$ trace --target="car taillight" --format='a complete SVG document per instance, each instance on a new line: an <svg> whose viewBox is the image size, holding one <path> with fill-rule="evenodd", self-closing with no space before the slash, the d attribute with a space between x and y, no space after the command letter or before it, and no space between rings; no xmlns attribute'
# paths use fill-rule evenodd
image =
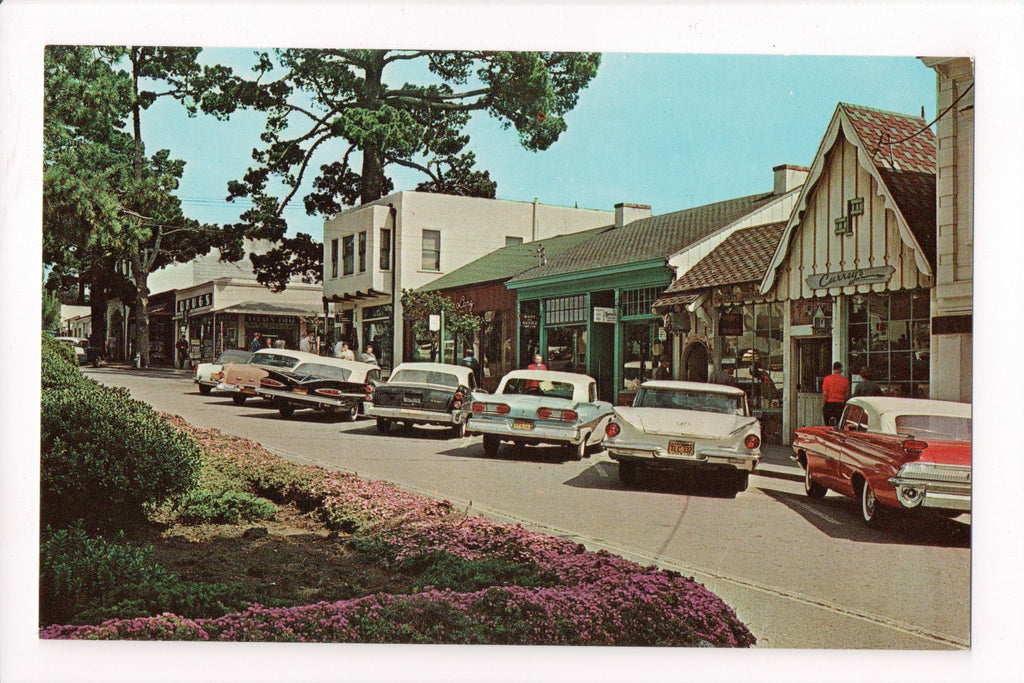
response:
<svg viewBox="0 0 1024 683"><path fill-rule="evenodd" d="M278 381L268 378L262 378L260 381L260 385L265 387L272 388L282 388L286 385Z"/></svg>
<svg viewBox="0 0 1024 683"><path fill-rule="evenodd" d="M463 403L459 400L455 400L453 404L453 408L456 409L460 409Z"/></svg>
<svg viewBox="0 0 1024 683"><path fill-rule="evenodd" d="M471 408L472 412L476 414L482 414L485 410L485 404L481 402L473 402Z"/></svg>
<svg viewBox="0 0 1024 683"><path fill-rule="evenodd" d="M224 372L216 372L211 374L211 380L218 381L224 378Z"/></svg>
<svg viewBox="0 0 1024 683"><path fill-rule="evenodd" d="M509 414L511 409L509 405L501 403L502 404L497 404L495 409L498 414L503 415Z"/></svg>
<svg viewBox="0 0 1024 683"><path fill-rule="evenodd" d="M752 450L758 448L760 441L759 437L754 434L750 434L745 437L744 444L747 448Z"/></svg>
<svg viewBox="0 0 1024 683"><path fill-rule="evenodd" d="M905 453L910 456L919 456L924 450L928 448L928 443L914 439L908 439L903 441L901 445Z"/></svg>
<svg viewBox="0 0 1024 683"><path fill-rule="evenodd" d="M544 407L539 407L536 412L537 417L545 420L550 419L552 413L551 409Z"/></svg>
<svg viewBox="0 0 1024 683"><path fill-rule="evenodd" d="M370 396L373 392L373 386L368 384L365 387L365 393Z"/></svg>
<svg viewBox="0 0 1024 683"><path fill-rule="evenodd" d="M337 397L342 395L342 392L340 390L331 388L321 388L315 390L315 393L322 395L333 397Z"/></svg>
<svg viewBox="0 0 1024 683"><path fill-rule="evenodd" d="M563 411L560 419L565 422L575 422L578 418L578 413L573 410L567 410Z"/></svg>
<svg viewBox="0 0 1024 683"><path fill-rule="evenodd" d="M195 367L194 365L193 373L196 378L198 375L198 365L196 365Z"/></svg>
<svg viewBox="0 0 1024 683"><path fill-rule="evenodd" d="M454 396L455 400L457 401L461 401L463 397L463 395L461 391L457 391Z"/></svg>
<svg viewBox="0 0 1024 683"><path fill-rule="evenodd" d="M615 422L609 422L606 426L605 431L607 436L612 437L616 437L620 432L620 426Z"/></svg>

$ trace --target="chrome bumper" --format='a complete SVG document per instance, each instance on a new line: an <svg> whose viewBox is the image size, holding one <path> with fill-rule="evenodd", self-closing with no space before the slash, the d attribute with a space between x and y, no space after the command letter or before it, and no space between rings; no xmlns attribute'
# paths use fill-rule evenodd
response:
<svg viewBox="0 0 1024 683"><path fill-rule="evenodd" d="M344 394L339 397L331 397L314 394L304 394L288 391L273 389L262 388L257 391L258 396L271 400L280 399L292 402L306 403L316 405L327 405L346 409L364 398L365 394Z"/></svg>
<svg viewBox="0 0 1024 683"><path fill-rule="evenodd" d="M605 440L601 443L612 459L645 459L668 465L678 465L691 464L697 466L709 465L720 466L729 466L739 470L754 471L761 458L759 453L745 453L724 449L697 449L693 455L671 454L662 447L645 444L636 444L618 443Z"/></svg>
<svg viewBox="0 0 1024 683"><path fill-rule="evenodd" d="M415 422L425 424L456 425L460 424L466 420L466 416L462 411L446 412L407 408L389 407L373 405L365 410L366 417Z"/></svg>
<svg viewBox="0 0 1024 683"><path fill-rule="evenodd" d="M908 478L893 477L887 481L895 487L897 498L904 507L909 508L915 507L941 509L967 512L971 511L971 484L957 484L946 482L938 482Z"/></svg>
<svg viewBox="0 0 1024 683"><path fill-rule="evenodd" d="M256 396L258 395L255 387L243 387L239 385L231 385L223 383L218 383L214 388L218 391L233 393L243 393L247 395Z"/></svg>
<svg viewBox="0 0 1024 683"><path fill-rule="evenodd" d="M583 438L579 426L558 427L545 425L539 426L534 424L532 429L528 430L513 429L508 420L496 421L471 417L467 425L467 432L471 434L487 434L499 436L502 440L538 443L556 443L561 444L570 443L577 446Z"/></svg>

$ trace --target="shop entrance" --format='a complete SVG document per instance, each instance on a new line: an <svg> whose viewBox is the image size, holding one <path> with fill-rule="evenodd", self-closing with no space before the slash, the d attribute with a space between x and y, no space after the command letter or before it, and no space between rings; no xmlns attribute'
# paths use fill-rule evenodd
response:
<svg viewBox="0 0 1024 683"><path fill-rule="evenodd" d="M792 429L823 424L821 386L823 379L831 372L832 352L832 339L828 337L814 337L794 339L797 374L795 422Z"/></svg>

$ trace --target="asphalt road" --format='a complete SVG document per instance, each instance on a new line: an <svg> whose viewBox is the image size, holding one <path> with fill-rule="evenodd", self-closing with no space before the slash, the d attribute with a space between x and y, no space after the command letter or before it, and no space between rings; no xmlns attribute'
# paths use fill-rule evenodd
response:
<svg viewBox="0 0 1024 683"><path fill-rule="evenodd" d="M581 461L564 460L559 449L540 446L518 450L505 444L496 458L485 457L479 437L451 439L445 429L425 427L379 435L372 420L350 422L303 410L287 421L259 399L237 408L226 396L200 396L192 382L179 374L103 369L85 371L106 384L123 387L161 411L180 415L193 424L247 437L290 460L321 465L395 483L409 490L450 500L463 509L578 541L592 549L603 548L646 564L675 569L692 576L723 598L758 637L759 647L854 649L960 649L970 647L970 519L905 518L887 530L870 530L860 523L856 501L830 494L820 501L807 499L801 482L771 471L752 476L748 490L735 496L711 490L695 481L651 482L639 490L627 490L618 483L617 465L601 452Z"/></svg>

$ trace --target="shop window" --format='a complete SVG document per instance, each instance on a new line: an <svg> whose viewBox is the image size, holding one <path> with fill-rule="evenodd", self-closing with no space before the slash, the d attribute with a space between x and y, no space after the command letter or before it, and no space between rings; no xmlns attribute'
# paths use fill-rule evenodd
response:
<svg viewBox="0 0 1024 683"><path fill-rule="evenodd" d="M335 238L331 240L331 278L338 278L339 254L339 240Z"/></svg>
<svg viewBox="0 0 1024 683"><path fill-rule="evenodd" d="M651 315L651 308L664 288L662 287L656 287L652 288L647 288L623 291L620 296L620 312L623 317L640 316L646 316Z"/></svg>
<svg viewBox="0 0 1024 683"><path fill-rule="evenodd" d="M587 318L586 301L585 294L549 299L545 300L545 321L547 325L552 325L580 323L586 323Z"/></svg>
<svg viewBox="0 0 1024 683"><path fill-rule="evenodd" d="M550 328L547 333L547 348L545 356L546 364L549 370L582 373L586 373L587 343L586 325L574 325Z"/></svg>
<svg viewBox="0 0 1024 683"><path fill-rule="evenodd" d="M534 355L539 352L540 306L540 300L528 300L520 302L518 321L519 343L519 354L520 364L524 367L531 363Z"/></svg>
<svg viewBox="0 0 1024 683"><path fill-rule="evenodd" d="M391 243L392 233L391 229L386 229L382 228L380 232L379 268L383 271L391 270Z"/></svg>
<svg viewBox="0 0 1024 683"><path fill-rule="evenodd" d="M869 367L886 395L927 398L929 377L929 295L925 289L911 292L896 292L888 294L865 294L851 296L849 346L850 374L858 374L863 366Z"/></svg>
<svg viewBox="0 0 1024 683"><path fill-rule="evenodd" d="M358 233L358 269L360 273L366 272L366 260L367 238L367 233L364 231Z"/></svg>
<svg viewBox="0 0 1024 683"><path fill-rule="evenodd" d="M783 374L783 303L770 303L735 305L721 312L725 315L738 314L742 316L742 332L737 335L721 335L719 341L721 363L723 367L732 367L738 385L747 392L751 409L766 411L781 410Z"/></svg>
<svg viewBox="0 0 1024 683"><path fill-rule="evenodd" d="M440 231L434 230L423 230L422 237L422 245L421 268L426 271L440 271L440 251L441 247L440 240L441 236Z"/></svg>
<svg viewBox="0 0 1024 683"><path fill-rule="evenodd" d="M505 246L511 246L523 244L523 238L515 236L505 236Z"/></svg>
<svg viewBox="0 0 1024 683"><path fill-rule="evenodd" d="M667 354L668 344L659 340L660 318L657 321L653 320L623 324L622 329L623 346L621 355L623 364L622 371L622 389L629 391L636 391L642 383L653 378L661 357Z"/></svg>
<svg viewBox="0 0 1024 683"><path fill-rule="evenodd" d="M354 235L350 235L343 238L342 256L343 266L343 275L350 275L354 273Z"/></svg>

